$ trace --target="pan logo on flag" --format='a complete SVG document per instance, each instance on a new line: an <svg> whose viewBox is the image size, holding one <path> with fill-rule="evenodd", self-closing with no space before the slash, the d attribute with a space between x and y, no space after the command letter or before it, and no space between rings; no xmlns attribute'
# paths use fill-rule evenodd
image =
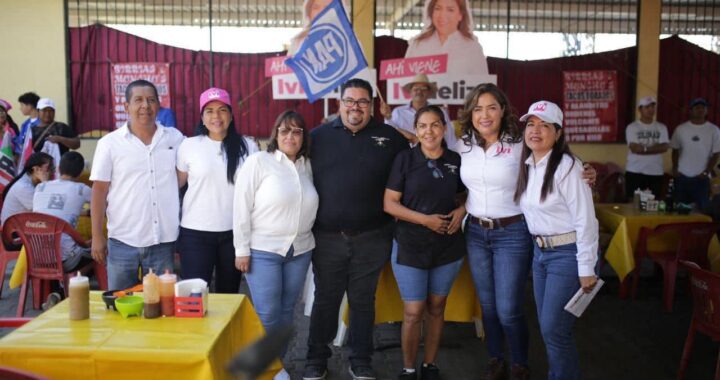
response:
<svg viewBox="0 0 720 380"><path fill-rule="evenodd" d="M313 80L319 83L327 83L338 79L345 71L348 65L348 58L345 52L348 51L350 43L346 36L341 29L334 25L328 23L315 26L311 31L308 39L315 41L310 47L301 54L303 59L298 62Z"/></svg>

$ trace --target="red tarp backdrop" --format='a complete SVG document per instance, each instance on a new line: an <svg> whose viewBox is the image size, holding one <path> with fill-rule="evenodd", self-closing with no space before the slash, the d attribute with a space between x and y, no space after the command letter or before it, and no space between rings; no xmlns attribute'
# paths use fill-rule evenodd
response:
<svg viewBox="0 0 720 380"><path fill-rule="evenodd" d="M110 79L111 64L127 62L153 62L170 64L171 104L176 113L179 129L186 134L191 134L200 119L197 101L200 93L209 86L210 54L162 45L100 25L70 29L70 60L72 119L75 127L80 133L95 130L111 130L113 126L113 103ZM632 47L609 52L544 60L524 61L488 58L490 72L498 75L498 84L508 95L517 113L522 114L532 102L542 99L563 104L563 71L602 70L613 70L617 72L618 106L616 141L624 141L624 127L635 118L634 102L635 94L636 48ZM265 59L282 53L245 54L231 53L213 53L215 86L226 88L235 102L257 90L251 98L233 109L238 127L243 134L260 137L268 137L275 117L288 107L301 113L310 127L317 125L323 116L323 103L319 101L313 104L300 100L273 100L271 87L264 75ZM705 96L711 105L708 117L713 123L720 121L719 93L720 73L720 57L675 36L661 41L659 100L658 119L668 125L670 130L687 119L687 104L692 97ZM375 43L375 68L384 59L403 58L408 42L392 37L377 37ZM451 117L456 117L458 107L451 107ZM385 91L385 80L378 83L381 91ZM335 112L336 105L331 103L330 111Z"/></svg>

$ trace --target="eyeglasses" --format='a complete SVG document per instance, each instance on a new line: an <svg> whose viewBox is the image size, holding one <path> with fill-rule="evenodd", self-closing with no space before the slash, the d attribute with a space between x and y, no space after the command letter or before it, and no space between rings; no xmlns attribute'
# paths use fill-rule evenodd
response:
<svg viewBox="0 0 720 380"><path fill-rule="evenodd" d="M302 136L303 132L303 128L295 127L291 128L287 127L282 127L277 129L280 136L287 136L288 134L292 134L292 136L298 137Z"/></svg>
<svg viewBox="0 0 720 380"><path fill-rule="evenodd" d="M347 99L342 99L342 102L345 107L352 107L356 105L360 108L366 108L370 105L371 101L367 99L361 99L357 100L349 98L345 98Z"/></svg>
<svg viewBox="0 0 720 380"><path fill-rule="evenodd" d="M427 161L427 166L432 172L433 177L437 179L445 178L444 177L442 173L442 172L437 165L436 160L431 159Z"/></svg>

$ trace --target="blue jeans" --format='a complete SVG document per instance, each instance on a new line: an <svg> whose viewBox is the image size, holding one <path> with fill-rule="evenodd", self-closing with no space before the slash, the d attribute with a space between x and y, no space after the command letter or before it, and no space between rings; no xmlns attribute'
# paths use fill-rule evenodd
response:
<svg viewBox="0 0 720 380"><path fill-rule="evenodd" d="M575 243L548 249L541 249L535 246L533 264L533 277L534 293L541 332L547 351L549 368L548 379L580 379L580 374L578 353L575 346L572 331L576 317L564 310L564 307L580 287L576 259L577 249Z"/></svg>
<svg viewBox="0 0 720 380"><path fill-rule="evenodd" d="M329 346L337 332L339 309L345 292L347 291L349 310L348 346L351 351L349 357L352 366L363 365L370 365L373 351L373 333L375 314L375 294L380 273L391 255L392 245L393 223L389 223L376 229L354 234L338 232L325 232L319 231L315 233L316 246L312 258L315 287L314 301L310 321L307 360L306 365L325 367L333 352Z"/></svg>
<svg viewBox="0 0 720 380"><path fill-rule="evenodd" d="M674 200L678 202L689 203L695 203L698 210L703 212L709 207L710 187L710 179L706 177L689 177L679 174L674 180L675 187Z"/></svg>
<svg viewBox="0 0 720 380"><path fill-rule="evenodd" d="M465 229L469 264L478 298L482 308L482 319L485 330L488 351L491 358L504 358L504 339L507 339L513 364L528 366L528 329L524 311L524 300L525 288L532 260L532 240L524 220L502 228L490 230L469 221Z"/></svg>
<svg viewBox="0 0 720 380"><path fill-rule="evenodd" d="M181 271L183 279L202 278L210 285L214 270L215 274L214 292L218 293L237 294L239 290L242 274L235 266L235 251L233 243L233 230L221 232L201 231L183 228L181 226L178 244L178 252L180 253Z"/></svg>
<svg viewBox="0 0 720 380"><path fill-rule="evenodd" d="M143 275L148 274L148 269L152 268L158 274L162 273L167 269L173 270L174 266L174 262L175 242L162 243L147 247L133 247L115 239L111 238L108 241L107 271L108 277L108 285L111 290L125 289L142 282L142 278L138 277L138 268L142 267Z"/></svg>
<svg viewBox="0 0 720 380"><path fill-rule="evenodd" d="M250 270L245 275L250 291L254 307L266 331L272 331L277 328L292 324L293 311L304 284L305 278L312 256L312 251L295 256L292 245L285 257L275 253L251 249Z"/></svg>
<svg viewBox="0 0 720 380"><path fill-rule="evenodd" d="M453 262L429 269L422 269L404 265L397 263L397 243L393 240L393 249L391 259L392 268L399 288L402 300L406 302L419 301L424 301L428 298L428 293L439 296L447 296L461 267L463 262L462 258Z"/></svg>

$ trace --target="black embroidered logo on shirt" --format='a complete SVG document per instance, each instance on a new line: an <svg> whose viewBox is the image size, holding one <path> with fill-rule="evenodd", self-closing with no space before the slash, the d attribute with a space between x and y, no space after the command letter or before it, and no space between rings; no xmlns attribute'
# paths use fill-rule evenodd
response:
<svg viewBox="0 0 720 380"><path fill-rule="evenodd" d="M389 138L384 137L372 136L371 137L375 142L376 146L381 147L386 147L387 145L387 141L389 141Z"/></svg>
<svg viewBox="0 0 720 380"><path fill-rule="evenodd" d="M696 142L700 140L699 136L695 135L697 136L693 136L692 138L693 139L691 140Z"/></svg>

